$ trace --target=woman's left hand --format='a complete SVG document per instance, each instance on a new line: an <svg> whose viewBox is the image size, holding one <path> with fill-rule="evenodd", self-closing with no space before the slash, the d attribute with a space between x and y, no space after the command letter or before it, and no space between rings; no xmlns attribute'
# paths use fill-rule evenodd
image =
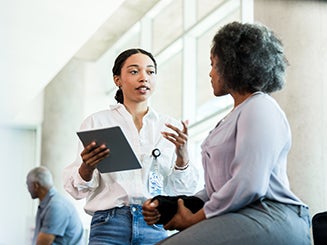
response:
<svg viewBox="0 0 327 245"><path fill-rule="evenodd" d="M166 126L174 131L174 133L166 132L162 132L163 137L170 141L171 142L176 146L176 152L177 156L176 163L177 166L182 167L188 163L189 159L187 146L188 136L188 130L187 125L188 127L188 121L182 121L183 127L183 131L178 128L170 124L166 124Z"/></svg>
<svg viewBox="0 0 327 245"><path fill-rule="evenodd" d="M195 214L192 213L189 209L184 206L184 202L183 199L178 199L178 208L177 212L174 216L169 222L164 225L164 228L167 230L183 230L196 223L198 223L194 221L195 219Z"/></svg>

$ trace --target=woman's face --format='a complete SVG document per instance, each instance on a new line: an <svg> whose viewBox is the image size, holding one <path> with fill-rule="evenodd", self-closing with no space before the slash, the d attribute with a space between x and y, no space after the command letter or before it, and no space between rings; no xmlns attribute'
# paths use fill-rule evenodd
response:
<svg viewBox="0 0 327 245"><path fill-rule="evenodd" d="M115 84L121 88L123 92L124 98L124 103L132 102L137 103L146 101L150 97L154 90L156 79L156 74L155 65L151 58L146 55L141 53L136 53L127 58L124 64L121 69L121 73L120 76L114 76Z"/></svg>
<svg viewBox="0 0 327 245"><path fill-rule="evenodd" d="M211 65L211 70L209 74L210 77L214 95L217 96L222 96L228 94L225 84L216 68L217 66L218 58L217 56L213 56L213 54L210 55Z"/></svg>

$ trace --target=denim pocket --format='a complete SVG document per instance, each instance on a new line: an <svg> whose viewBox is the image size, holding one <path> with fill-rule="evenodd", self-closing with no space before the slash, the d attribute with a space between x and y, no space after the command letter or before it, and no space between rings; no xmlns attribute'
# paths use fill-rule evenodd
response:
<svg viewBox="0 0 327 245"><path fill-rule="evenodd" d="M100 211L95 213L92 218L91 223L91 227L93 227L104 224L104 223L109 222L107 221L111 218L112 214L111 210L106 210L108 211Z"/></svg>

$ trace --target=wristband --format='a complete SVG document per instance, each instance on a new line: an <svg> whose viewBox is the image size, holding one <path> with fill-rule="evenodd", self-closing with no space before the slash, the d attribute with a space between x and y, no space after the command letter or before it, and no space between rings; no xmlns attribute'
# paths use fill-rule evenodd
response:
<svg viewBox="0 0 327 245"><path fill-rule="evenodd" d="M187 163L182 167L180 167L175 164L175 167L174 165L175 170L183 170L187 169L189 165L189 161L187 161Z"/></svg>

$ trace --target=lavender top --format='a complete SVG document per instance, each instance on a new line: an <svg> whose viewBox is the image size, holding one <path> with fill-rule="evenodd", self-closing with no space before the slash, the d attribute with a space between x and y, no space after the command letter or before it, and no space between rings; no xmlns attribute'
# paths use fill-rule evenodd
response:
<svg viewBox="0 0 327 245"><path fill-rule="evenodd" d="M206 202L204 208L205 214L207 218L238 210L263 197L283 203L289 204L302 205L306 206L290 189L289 181L287 175L287 158L291 145L291 131L286 116L277 103L271 96L260 92L256 92L250 97L237 107L209 133L202 145L202 159L205 176L205 188L195 195L199 197Z"/></svg>

